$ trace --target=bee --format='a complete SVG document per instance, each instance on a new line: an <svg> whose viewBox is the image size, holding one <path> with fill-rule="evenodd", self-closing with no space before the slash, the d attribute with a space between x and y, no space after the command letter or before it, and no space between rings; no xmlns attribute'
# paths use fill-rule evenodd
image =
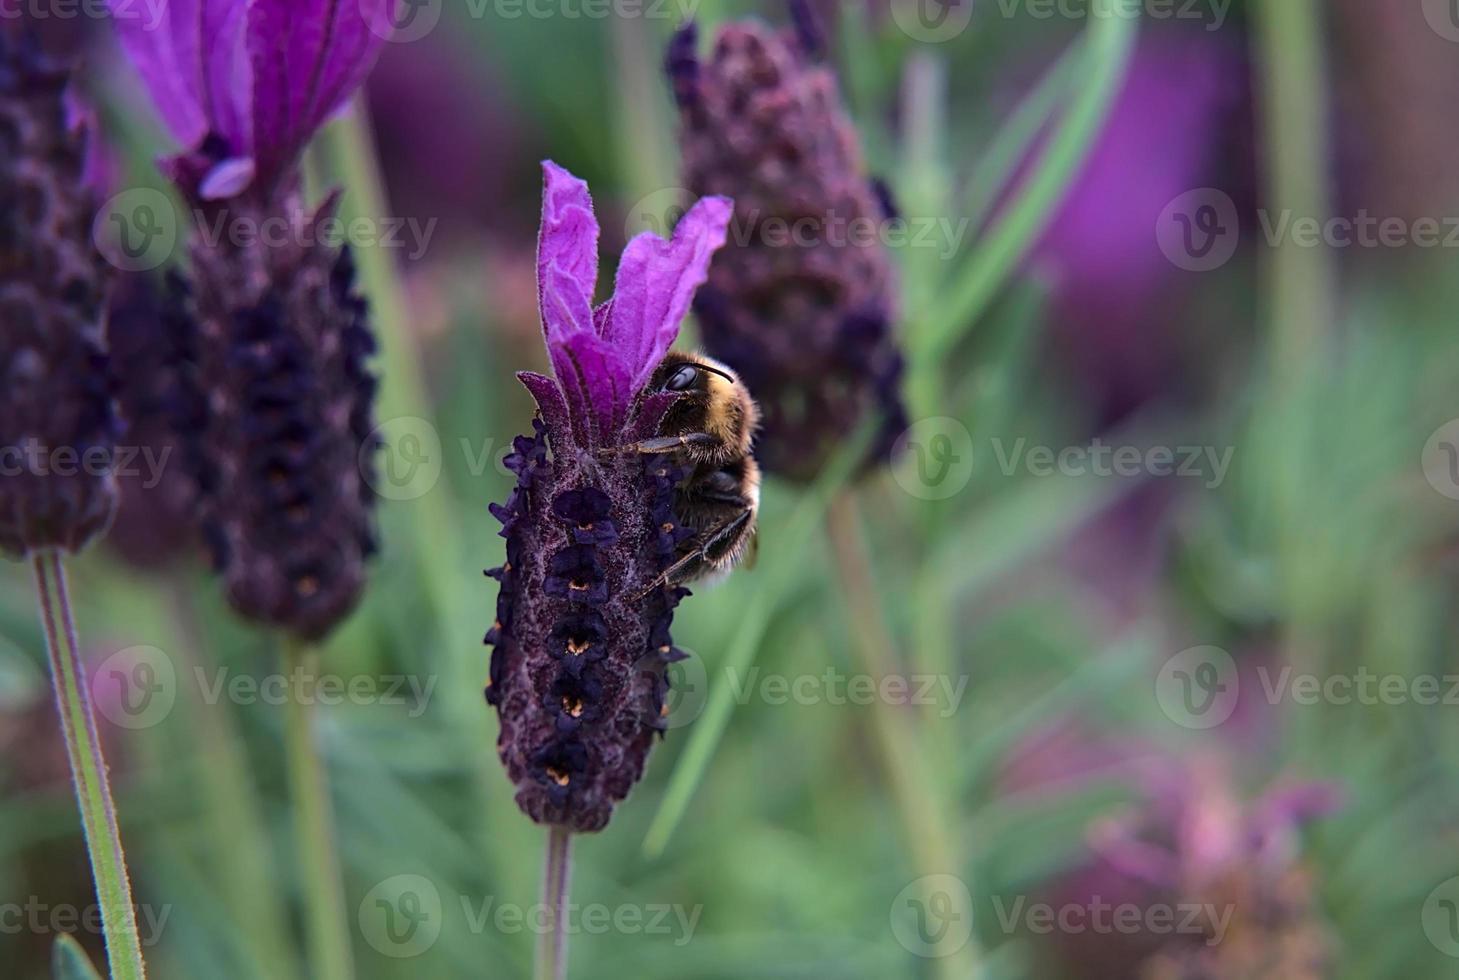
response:
<svg viewBox="0 0 1459 980"><path fill-rule="evenodd" d="M645 390L680 394L661 422L658 436L627 448L641 453L672 455L690 470L675 491L675 520L695 533L680 547L676 560L647 591L667 583L677 585L699 580L720 581L752 552L760 497L760 470L751 452L760 411L744 385L732 369L707 357L670 351L658 365Z"/></svg>

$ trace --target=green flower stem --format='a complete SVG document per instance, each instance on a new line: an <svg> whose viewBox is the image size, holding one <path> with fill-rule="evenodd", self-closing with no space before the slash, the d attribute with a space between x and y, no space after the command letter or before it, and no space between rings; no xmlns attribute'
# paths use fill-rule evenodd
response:
<svg viewBox="0 0 1459 980"><path fill-rule="evenodd" d="M310 955L310 975L317 980L349 980L353 975L351 939L341 869L336 847L333 816L326 772L313 731L313 716L304 679L318 675L318 654L313 648L294 641L284 641L283 671L296 682L288 701L285 734L285 749L294 814L297 865L303 874L306 925Z"/></svg>
<svg viewBox="0 0 1459 980"><path fill-rule="evenodd" d="M894 801L911 860L918 876L953 875L966 880L966 871L946 820L945 781L939 782L930 768L931 756L915 715L905 712L902 707L877 699L871 709L878 761ZM852 634L852 645L866 674L876 679L904 673L894 654L896 644L882 612L854 492L848 488L831 503L827 517L827 528ZM962 948L939 949L933 961L938 976L948 980L975 980L982 975L976 948L972 940Z"/></svg>
<svg viewBox="0 0 1459 980"><path fill-rule="evenodd" d="M230 842L231 846L211 848L212 856L227 891L230 913L236 916L256 976L277 980L293 980L297 975L295 956L284 908L272 892L275 868L271 860L271 847L252 772L232 708L226 701L210 705L200 698L184 699L189 725L198 743L200 759L200 783L209 802L208 813L213 839ZM204 669L207 634L198 617L189 582L178 573L167 584L183 670L190 674Z"/></svg>
<svg viewBox="0 0 1459 980"><path fill-rule="evenodd" d="M73 621L64 570L59 555L49 550L35 555L33 564L56 698L102 918L112 980L141 980L146 976L129 877L114 804Z"/></svg>
<svg viewBox="0 0 1459 980"><path fill-rule="evenodd" d="M1331 138L1328 128L1327 75L1320 7L1314 0L1262 0L1255 5L1254 20L1268 165L1266 197L1272 211L1324 223L1333 211L1327 174ZM1337 317L1338 275L1330 248L1305 248L1290 238L1267 251L1266 284L1271 363L1269 384L1275 400L1265 417L1286 430L1283 438L1293 445L1311 445L1316 418L1294 394L1305 389L1302 379L1321 367L1326 332ZM1299 670L1320 675L1322 650L1327 646L1304 573L1311 549L1298 521L1286 521L1278 541L1279 561L1288 599L1282 642L1287 659ZM1302 508L1308 487L1301 454L1291 454L1280 469L1269 476L1275 498L1294 508ZM1316 731L1304 724L1318 715L1292 712L1293 742L1309 750L1321 746Z"/></svg>
<svg viewBox="0 0 1459 980"><path fill-rule="evenodd" d="M566 828L554 825L549 828L544 858L544 870L542 887L543 903L550 911L551 926L539 936L535 963L534 980L566 980L568 958L567 935L567 909L571 872L571 833Z"/></svg>
<svg viewBox="0 0 1459 980"><path fill-rule="evenodd" d="M958 340L981 318L1035 242L1076 175L1084 165L1123 82L1138 33L1137 19L1108 9L1113 0L1096 0L1086 36L1080 42L1080 69L1076 74L1084 83L1049 140L1048 147L1025 184L981 244L960 269L947 296L914 339L915 380L919 388L913 405L918 412L934 410L936 386L927 380L935 375Z"/></svg>
<svg viewBox="0 0 1459 980"><path fill-rule="evenodd" d="M1315 0L1262 0L1256 4L1254 25L1261 66L1265 139L1269 164L1267 195L1271 208L1322 222L1332 213L1327 167L1330 145L1328 129L1327 74L1323 48L1320 6ZM1290 239L1270 251L1269 282L1269 314L1275 349L1276 369L1289 379L1308 365L1326 327L1333 321L1337 278L1329 248L1305 248Z"/></svg>

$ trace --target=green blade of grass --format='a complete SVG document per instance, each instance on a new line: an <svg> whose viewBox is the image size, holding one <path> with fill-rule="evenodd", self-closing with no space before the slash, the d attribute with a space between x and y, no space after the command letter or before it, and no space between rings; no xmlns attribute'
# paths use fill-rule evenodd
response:
<svg viewBox="0 0 1459 980"><path fill-rule="evenodd" d="M1088 156L1122 84L1138 33L1137 21L1096 5L1086 36L1078 43L1076 76L1084 83L1050 138L1047 150L999 221L954 276L949 296L915 338L914 359L920 377L935 369L969 328L977 322L1032 246Z"/></svg>
<svg viewBox="0 0 1459 980"><path fill-rule="evenodd" d="M80 944L70 934L62 934L55 942L52 953L52 980L101 980L101 976Z"/></svg>

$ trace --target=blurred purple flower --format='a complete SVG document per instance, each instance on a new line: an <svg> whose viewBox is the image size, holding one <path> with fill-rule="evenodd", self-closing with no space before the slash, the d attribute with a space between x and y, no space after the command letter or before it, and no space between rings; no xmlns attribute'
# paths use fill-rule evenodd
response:
<svg viewBox="0 0 1459 980"><path fill-rule="evenodd" d="M69 95L71 72L48 57L25 21L0 20L0 460L8 471L0 483L0 553L16 559L43 548L77 551L109 525L117 499L111 459L119 427L113 404L103 316L108 272L90 237L95 202L85 181L87 119Z"/></svg>
<svg viewBox="0 0 1459 980"><path fill-rule="evenodd" d="M669 636L674 608L687 589L649 588L672 562L679 539L672 500L679 475L665 457L608 451L653 435L674 396L648 394L643 386L674 340L697 287L705 281L711 256L724 242L733 205L720 197L703 199L685 216L668 242L648 232L632 240L624 251L612 299L594 309L598 230L587 185L550 161L546 165L537 271L542 324L556 379L528 373L518 375L540 407L533 435L519 437L507 462L519 481L505 504L492 506L506 540L506 564L487 573L500 582L496 621L485 640L494 647L486 696L500 715L499 751L523 811L538 822L564 825L579 833L601 830L641 775L654 734L663 732L668 665L681 658Z"/></svg>
<svg viewBox="0 0 1459 980"><path fill-rule="evenodd" d="M691 194L723 194L735 199L736 241L719 256L694 306L707 351L739 372L763 411L755 452L767 470L802 482L812 480L837 449L864 424L877 424L868 463L885 460L907 423L900 393L903 361L896 333L898 295L892 259L881 240L851 231L875 227L889 216L886 198L866 172L857 130L845 110L836 74L817 60L815 18L798 4L797 30L776 31L754 21L725 24L715 34L710 55L700 58L696 25L685 25L670 42L665 64L679 108L683 182Z"/></svg>
<svg viewBox="0 0 1459 980"><path fill-rule="evenodd" d="M193 186L204 201L231 198L256 185L267 193L288 172L313 133L345 103L366 78L387 38L379 26L393 22L395 0L249 0L166 0L146 17L138 16L136 4L109 0L123 45L141 75L165 124L187 152L168 161L165 167L177 182Z"/></svg>
<svg viewBox="0 0 1459 980"><path fill-rule="evenodd" d="M1011 754L1002 778L1004 792L1059 797L1108 781L1124 787L1135 799L1128 808L1090 827L1087 857L1050 883L1042 899L1057 907L1126 906L1211 912L1179 931L1129 930L1064 932L1042 948L1048 973L1071 977L1137 977L1143 980L1316 980L1332 976L1332 942L1317 903L1313 874L1301 857L1301 828L1339 809L1343 795L1333 783L1277 781L1251 802L1241 798L1232 769L1235 754L1221 750L1184 757L1139 739L1113 740L1066 722L1031 737Z"/></svg>
<svg viewBox="0 0 1459 980"><path fill-rule="evenodd" d="M196 489L201 528L235 609L253 621L314 641L326 635L353 609L364 590L367 559L374 554L372 431L376 381L366 366L376 347L350 253L330 243L323 224L334 219L338 191L311 214L301 200L297 158L312 135L362 84L383 44L395 0L249 0L168 0L146 20L114 3L116 27L164 120L187 150L162 165L187 200L200 227L192 245L192 283L176 290L175 363L162 368L177 373L174 427Z"/></svg>
<svg viewBox="0 0 1459 980"><path fill-rule="evenodd" d="M1212 186L1229 194L1240 209L1249 206L1254 179L1248 78L1242 47L1212 34L1153 30L1144 32L1123 88L1082 172L1071 184L1033 256L1031 266L1053 281L1054 307L1050 319L1054 352L1089 402L1098 421L1110 425L1148 401L1180 395L1200 362L1191 337L1200 334L1199 311L1189 309L1189 297L1199 278L1177 267L1163 254L1155 231L1166 207L1189 191Z"/></svg>

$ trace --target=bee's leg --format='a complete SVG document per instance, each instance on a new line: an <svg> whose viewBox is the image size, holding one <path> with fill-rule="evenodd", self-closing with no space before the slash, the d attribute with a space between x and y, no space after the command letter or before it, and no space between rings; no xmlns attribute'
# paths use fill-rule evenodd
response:
<svg viewBox="0 0 1459 980"><path fill-rule="evenodd" d="M672 564L646 588L634 597L634 601L640 600L659 587L678 580L683 572L697 564L712 559L715 548L740 534L746 525L753 517L754 511L747 506L740 513L710 530L702 536L695 549Z"/></svg>
<svg viewBox="0 0 1459 980"><path fill-rule="evenodd" d="M720 441L711 435L702 431L671 436L658 437L621 446L605 448L599 451L603 456L621 453L638 453L648 455L670 453L685 447L697 445L713 445Z"/></svg>

